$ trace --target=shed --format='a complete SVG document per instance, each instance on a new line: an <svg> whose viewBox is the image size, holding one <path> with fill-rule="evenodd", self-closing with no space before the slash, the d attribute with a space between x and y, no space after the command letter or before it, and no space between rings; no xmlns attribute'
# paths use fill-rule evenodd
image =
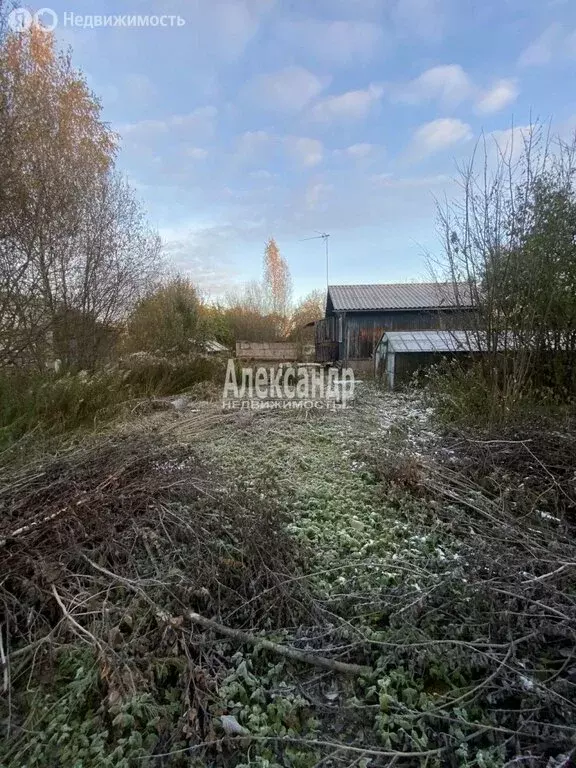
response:
<svg viewBox="0 0 576 768"><path fill-rule="evenodd" d="M472 308L469 285L460 283L397 283L391 284L357 285L338 285L328 287L325 319L316 324L316 362L340 362L367 371L372 371L374 351L384 332L411 330L458 329L470 327Z"/></svg>
<svg viewBox="0 0 576 768"><path fill-rule="evenodd" d="M478 340L470 332L461 330L424 330L420 331L409 331L385 332L376 346L374 361L375 375L385 380L390 389L407 382L415 372L438 361L443 357L459 355L471 355L480 351Z"/></svg>

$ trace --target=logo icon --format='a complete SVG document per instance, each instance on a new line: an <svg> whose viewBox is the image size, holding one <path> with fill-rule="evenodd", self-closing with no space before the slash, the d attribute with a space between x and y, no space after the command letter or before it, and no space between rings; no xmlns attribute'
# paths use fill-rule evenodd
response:
<svg viewBox="0 0 576 768"><path fill-rule="evenodd" d="M58 16L56 12L49 8L42 8L33 14L27 8L18 8L11 11L8 17L8 25L11 30L15 32L24 32L30 29L34 24L43 31L47 32L51 32L55 30L58 24Z"/></svg>
<svg viewBox="0 0 576 768"><path fill-rule="evenodd" d="M55 11L49 8L42 8L34 14L35 23L43 30L47 32L51 32L55 30L58 24L58 16Z"/></svg>
<svg viewBox="0 0 576 768"><path fill-rule="evenodd" d="M8 16L7 22L10 29L16 32L22 32L28 30L32 25L34 19L31 12L25 8L17 8L12 10Z"/></svg>

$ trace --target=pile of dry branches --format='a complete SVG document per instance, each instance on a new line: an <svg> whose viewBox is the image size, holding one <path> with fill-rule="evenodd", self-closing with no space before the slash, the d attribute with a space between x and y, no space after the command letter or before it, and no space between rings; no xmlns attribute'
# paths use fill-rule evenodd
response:
<svg viewBox="0 0 576 768"><path fill-rule="evenodd" d="M258 489L243 491L198 458L189 448L163 444L159 438L137 433L95 441L68 449L61 456L18 469L5 469L0 484L0 601L4 612L0 634L0 651L6 707L0 708L0 718L16 745L25 736L29 712L21 690L32 663L36 681L55 667L60 652L72 643L88 644L99 662L102 701L155 688L154 666L168 656L183 679L176 687L188 701L194 689L197 709L205 712L215 686L209 680L223 664L217 653L205 648L198 625L189 618L194 611L225 620L237 628L259 629L297 625L309 616L310 602L302 584L293 578L300 568L300 556L282 530L282 516L269 499L264 502ZM205 736L201 719L196 719L199 737Z"/></svg>
<svg viewBox="0 0 576 768"><path fill-rule="evenodd" d="M411 722L427 723L437 743L451 744L448 755L456 749L450 723L457 722L463 741L485 748L499 744L505 765L568 766L576 750L576 557L574 514L576 510L576 439L573 433L534 432L530 436L517 434L491 439L452 436L436 453L436 460L389 457L384 475L388 482L397 475L397 491L422 499L429 511L425 529L432 532L429 557L413 569L419 583L387 589L382 596L383 620L388 629L383 647L388 664L403 664L438 700L431 710L404 706L400 696L392 706Z"/></svg>
<svg viewBox="0 0 576 768"><path fill-rule="evenodd" d="M542 423L534 426L501 430L495 435L474 435L456 434L443 445L456 459L451 464L470 480L479 484L485 492L494 497L502 496L509 507L515 509L517 513L529 513L535 510L562 519L568 517L575 521L576 501L576 421L572 419L560 423Z"/></svg>
<svg viewBox="0 0 576 768"><path fill-rule="evenodd" d="M397 559L342 562L343 588L326 596L311 592L313 580L303 554L285 532L273 488L226 476L190 448L166 443L158 434L139 433L100 439L19 469L6 467L0 480L1 539L0 598L5 613L0 633L0 652L6 703L0 714L10 740L1 760L9 767L21 764L34 732L44 730L26 690L54 678L59 659L73 649L86 648L97 663L96 704L104 728L111 733L119 704L147 694L173 715L154 724L154 744L145 755L154 764L186 764L192 755L216 765L236 765L239 755L217 751L243 745L244 731L222 734L220 690L236 650L255 646L285 662L280 686L296 691L317 720L317 737L250 733L247 745L267 744L281 765L289 747L325 756L326 765L349 765L363 758L372 766L504 766L565 766L576 745L576 565L571 478L565 447L575 449L571 436L491 441L459 437L425 458L409 450L404 465L397 450L377 448L383 508L408 521L405 550Z"/></svg>

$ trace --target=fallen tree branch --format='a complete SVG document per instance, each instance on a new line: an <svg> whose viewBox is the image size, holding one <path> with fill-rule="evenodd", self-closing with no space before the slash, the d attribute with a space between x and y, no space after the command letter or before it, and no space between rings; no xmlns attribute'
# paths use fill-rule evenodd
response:
<svg viewBox="0 0 576 768"><path fill-rule="evenodd" d="M286 658L340 673L359 676L372 672L370 667L342 662L304 652L297 649L282 645L260 637L238 630L227 627L191 611L187 616L191 621L205 628L213 630L223 635L254 646L262 647Z"/></svg>
<svg viewBox="0 0 576 768"><path fill-rule="evenodd" d="M82 626L74 619L65 606L54 584L52 586L52 593L56 601L61 609L64 616L77 631L82 636L86 637L91 640L94 645L102 652L103 648L101 643L95 636Z"/></svg>
<svg viewBox="0 0 576 768"><path fill-rule="evenodd" d="M382 750L370 747L362 747L324 740L299 738L288 736L265 736L254 734L249 734L245 736L225 736L219 739L207 741L170 752L152 755L152 759L156 760L183 754L190 754L200 749L208 747L216 747L225 743L233 743L244 739L248 741L271 742L296 745L311 749L322 748L334 748L335 752L343 751L360 755L367 755L384 758L426 758L439 755L447 751L447 746L423 751L410 751L404 752L398 751ZM478 732L486 729L482 726ZM466 741L472 740L469 736Z"/></svg>

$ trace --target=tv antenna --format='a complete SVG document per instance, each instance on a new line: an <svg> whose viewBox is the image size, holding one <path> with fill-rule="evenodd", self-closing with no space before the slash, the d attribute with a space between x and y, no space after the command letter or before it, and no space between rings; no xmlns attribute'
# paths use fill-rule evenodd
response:
<svg viewBox="0 0 576 768"><path fill-rule="evenodd" d="M306 238L300 242L322 239L325 243L326 263L326 278L327 290L329 286L329 239L331 235L324 232L320 232L315 230L318 235L310 238Z"/></svg>

